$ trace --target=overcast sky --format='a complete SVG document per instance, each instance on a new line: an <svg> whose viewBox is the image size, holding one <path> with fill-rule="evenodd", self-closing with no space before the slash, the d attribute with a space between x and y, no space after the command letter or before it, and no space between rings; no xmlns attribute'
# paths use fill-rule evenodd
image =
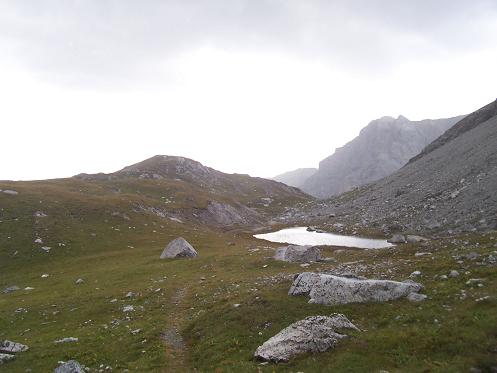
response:
<svg viewBox="0 0 497 373"><path fill-rule="evenodd" d="M183 155L223 171L267 177L300 167L314 167L338 147L355 137L369 121L386 115L397 116L401 114L411 119L450 117L473 111L497 98L497 0L188 0L0 0L0 179L39 179L70 176L83 172L111 172L156 154Z"/></svg>

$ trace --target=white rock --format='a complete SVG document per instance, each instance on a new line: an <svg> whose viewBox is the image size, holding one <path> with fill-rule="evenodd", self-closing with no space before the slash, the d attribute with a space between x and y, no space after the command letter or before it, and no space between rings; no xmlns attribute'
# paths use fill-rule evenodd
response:
<svg viewBox="0 0 497 373"><path fill-rule="evenodd" d="M132 305L127 305L123 307L123 312L127 313L128 312L134 312L134 306Z"/></svg>
<svg viewBox="0 0 497 373"><path fill-rule="evenodd" d="M413 292L417 292L422 289L422 285L411 281L399 282L395 281L353 278L307 272L298 275L294 281L289 291L289 295L308 295L310 298L309 303L328 304L334 305L352 303L379 302L384 302L393 300L404 297Z"/></svg>
<svg viewBox="0 0 497 373"><path fill-rule="evenodd" d="M75 282L75 284L79 284L77 285L82 284L84 283L84 281L82 278L78 278Z"/></svg>
<svg viewBox="0 0 497 373"><path fill-rule="evenodd" d="M0 353L6 353L15 354L21 352L28 351L29 347L20 343L14 342L7 340L3 340L5 341L0 341Z"/></svg>
<svg viewBox="0 0 497 373"><path fill-rule="evenodd" d="M49 276L49 274L43 274L42 273L41 278L48 278Z"/></svg>
<svg viewBox="0 0 497 373"><path fill-rule="evenodd" d="M84 369L83 368L78 362L74 360L70 360L70 361L63 363L58 367L54 370L54 373L85 373Z"/></svg>
<svg viewBox="0 0 497 373"><path fill-rule="evenodd" d="M351 329L359 331L360 330L343 315L339 314L334 314L330 317L324 316L311 316L296 322L284 329L257 348L254 354L255 358L266 361L279 362L285 362L297 355L310 352L314 353L319 352L323 352L335 346L339 341L347 336L338 332L343 329Z"/></svg>
<svg viewBox="0 0 497 373"><path fill-rule="evenodd" d="M55 344L65 343L69 343L78 342L79 340L78 338L72 337L67 337L62 339L54 341Z"/></svg>
<svg viewBox="0 0 497 373"><path fill-rule="evenodd" d="M34 243L41 244L43 243L43 240L40 238L36 238L38 239L35 239Z"/></svg>

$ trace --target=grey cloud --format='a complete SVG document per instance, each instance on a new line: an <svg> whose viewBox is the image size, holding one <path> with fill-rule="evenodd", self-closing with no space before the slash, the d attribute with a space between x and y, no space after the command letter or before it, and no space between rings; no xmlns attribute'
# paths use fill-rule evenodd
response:
<svg viewBox="0 0 497 373"><path fill-rule="evenodd" d="M152 80L159 74L161 67L180 52L207 45L230 50L269 50L315 58L340 67L373 73L412 56L449 51L464 51L495 44L494 36L486 34L483 25L497 18L497 3L489 0L413 0L409 1L393 0L332 1L316 0L303 1L295 0L146 0L4 0L0 5L0 53L22 64L29 70L47 79L61 83L110 85Z"/></svg>

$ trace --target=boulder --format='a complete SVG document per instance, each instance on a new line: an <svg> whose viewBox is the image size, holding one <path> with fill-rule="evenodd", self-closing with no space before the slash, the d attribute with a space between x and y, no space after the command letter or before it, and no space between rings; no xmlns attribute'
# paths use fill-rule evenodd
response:
<svg viewBox="0 0 497 373"><path fill-rule="evenodd" d="M67 361L69 362L64 363L58 367L54 370L54 373L85 373L84 369L83 368L78 362L74 360Z"/></svg>
<svg viewBox="0 0 497 373"><path fill-rule="evenodd" d="M295 279L289 291L289 295L308 295L310 298L309 303L328 304L332 305L354 303L379 302L384 302L393 300L407 296L411 293L417 293L422 289L422 285L409 280L401 282L386 280L365 279L350 277L343 277L309 272L305 272L298 275Z"/></svg>
<svg viewBox="0 0 497 373"><path fill-rule="evenodd" d="M192 258L198 256L197 252L183 237L179 237L169 243L167 247L163 251L160 257L161 259L170 258Z"/></svg>
<svg viewBox="0 0 497 373"><path fill-rule="evenodd" d="M333 347L342 339L348 336L337 332L343 329L351 329L359 331L359 329L353 324L342 314L333 314L329 317L325 316L311 316L296 322L287 327L258 347L254 354L255 358L266 361L277 362L285 362L297 355L304 353L313 353L326 351Z"/></svg>
<svg viewBox="0 0 497 373"><path fill-rule="evenodd" d="M0 341L0 353L6 353L13 354L26 351L30 348L29 347L20 343L14 342L7 340L3 340L5 341Z"/></svg>
<svg viewBox="0 0 497 373"><path fill-rule="evenodd" d="M284 261L301 263L321 261L321 252L319 248L314 246L308 246L288 245L290 246L278 248L275 254L274 259Z"/></svg>
<svg viewBox="0 0 497 373"><path fill-rule="evenodd" d="M406 239L404 235L398 234L394 234L391 238L387 240L387 242L395 244L396 243L406 243Z"/></svg>

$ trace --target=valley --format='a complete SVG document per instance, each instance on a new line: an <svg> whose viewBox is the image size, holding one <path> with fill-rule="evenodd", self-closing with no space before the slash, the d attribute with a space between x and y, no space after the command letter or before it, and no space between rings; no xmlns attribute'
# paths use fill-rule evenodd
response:
<svg viewBox="0 0 497 373"><path fill-rule="evenodd" d="M419 371L442 372L455 371L494 372L497 355L497 232L494 225L495 115L490 115L431 151L381 181L327 200L319 200L283 183L242 175L221 173L184 157L156 156L112 174L82 174L71 178L40 181L0 181L0 338L30 346L0 366L0 372L51 372L64 362L75 359L90 372L164 372L175 371L220 372ZM328 316L334 313L343 314L358 328L326 352L300 354L284 362L261 361L253 356L258 347L291 324L310 316ZM288 293L296 276L304 272L341 278L347 281L391 280L402 286L418 286L415 295L375 302L324 304ZM401 234L401 242L378 248L347 247L325 244L319 246L320 259L295 262L275 259L275 251L283 245L259 239L253 236L295 226L317 236L330 232L385 240ZM199 255L193 258L159 259L165 246L178 237L184 237ZM460 167L448 161L459 157L464 152L472 167ZM436 214L439 224L430 226L422 213ZM464 186L457 196L446 198L458 183ZM437 208L416 209L426 199ZM456 207L466 218L451 221ZM426 198L424 187L433 193Z"/></svg>

